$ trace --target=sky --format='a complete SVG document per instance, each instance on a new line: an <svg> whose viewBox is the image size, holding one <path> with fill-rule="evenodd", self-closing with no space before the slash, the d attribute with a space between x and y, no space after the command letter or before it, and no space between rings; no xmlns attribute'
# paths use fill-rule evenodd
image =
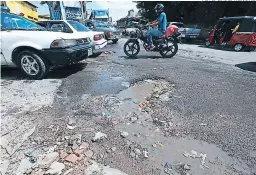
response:
<svg viewBox="0 0 256 175"><path fill-rule="evenodd" d="M112 17L112 20L115 21L127 15L129 10L134 9L136 12L137 10L136 5L137 4L131 1L94 1L92 2L88 2L87 5L87 9L108 9L109 7L110 13L110 17ZM40 5L40 2L42 1L29 1L38 7L38 14L41 15L49 14L48 6L46 5Z"/></svg>

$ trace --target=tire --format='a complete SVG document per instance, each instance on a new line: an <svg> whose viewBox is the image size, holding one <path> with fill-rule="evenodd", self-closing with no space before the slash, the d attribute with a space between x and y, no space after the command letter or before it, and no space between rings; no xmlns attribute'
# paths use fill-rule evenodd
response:
<svg viewBox="0 0 256 175"><path fill-rule="evenodd" d="M243 45L239 43L235 45L233 46L235 47L233 47L236 52L239 52L243 50L244 49L244 45Z"/></svg>
<svg viewBox="0 0 256 175"><path fill-rule="evenodd" d="M113 44L116 44L117 43L119 39L116 39L112 40Z"/></svg>
<svg viewBox="0 0 256 175"><path fill-rule="evenodd" d="M173 52L169 55L166 54L169 52L165 53L167 51L161 50L159 51L161 52L159 52L162 57L165 58L171 58L176 55L176 54L178 50L178 46L177 42L173 41L168 41L168 44L171 43L172 43L172 47L174 48ZM168 46L169 49L169 45Z"/></svg>
<svg viewBox="0 0 256 175"><path fill-rule="evenodd" d="M123 49L125 54L129 57L133 57L137 56L140 51L140 46L138 42L136 41L134 41L128 40L124 45ZM129 53L127 49L131 49L130 51L133 53ZM136 51L137 52L133 52L135 48L137 48ZM129 46L132 47L134 48L129 48Z"/></svg>
<svg viewBox="0 0 256 175"><path fill-rule="evenodd" d="M49 70L49 66L48 62L43 59L42 56L35 51L31 50L23 50L25 51L21 51L18 55L18 61L17 59L18 66L21 70L23 74L25 74L28 78L32 79L39 80L45 77Z"/></svg>

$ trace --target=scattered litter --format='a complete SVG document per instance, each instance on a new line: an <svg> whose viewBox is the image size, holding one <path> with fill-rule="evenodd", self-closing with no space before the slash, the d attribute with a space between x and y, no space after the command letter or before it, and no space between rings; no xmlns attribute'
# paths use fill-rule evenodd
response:
<svg viewBox="0 0 256 175"><path fill-rule="evenodd" d="M205 123L201 123L200 126L207 126L207 124Z"/></svg>
<svg viewBox="0 0 256 175"><path fill-rule="evenodd" d="M148 152L145 148L143 151L143 154L146 159L147 157L148 159Z"/></svg>
<svg viewBox="0 0 256 175"><path fill-rule="evenodd" d="M121 85L127 88L131 87L130 86L130 83L128 82L122 82L122 84Z"/></svg>
<svg viewBox="0 0 256 175"><path fill-rule="evenodd" d="M156 93L160 91L160 88L159 87L155 87L152 91L154 93Z"/></svg>
<svg viewBox="0 0 256 175"><path fill-rule="evenodd" d="M207 156L207 154L205 154L199 153L193 150L192 149L190 153L189 153L185 151L183 154L185 157L197 158L201 158L201 165L204 167L209 169L210 168L206 165L205 164L205 160Z"/></svg>
<svg viewBox="0 0 256 175"><path fill-rule="evenodd" d="M103 133L99 132L98 131L95 135L95 137L91 140L95 142L102 139L107 138L107 135Z"/></svg>

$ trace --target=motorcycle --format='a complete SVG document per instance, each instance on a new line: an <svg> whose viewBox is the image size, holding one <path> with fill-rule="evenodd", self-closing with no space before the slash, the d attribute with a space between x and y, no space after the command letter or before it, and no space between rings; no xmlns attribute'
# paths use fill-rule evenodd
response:
<svg viewBox="0 0 256 175"><path fill-rule="evenodd" d="M125 54L129 57L134 57L138 55L140 51L140 41L141 41L144 48L147 51L159 52L162 57L166 58L170 58L174 56L177 53L178 49L178 43L180 43L179 37L182 33L175 33L175 34L171 36L166 36L164 33L162 36L158 37L153 37L153 43L156 47L152 50L149 50L148 47L147 32L152 28L148 25L144 25L139 22L137 22L136 28L136 32L132 32L130 35L130 39L125 43L123 49Z"/></svg>

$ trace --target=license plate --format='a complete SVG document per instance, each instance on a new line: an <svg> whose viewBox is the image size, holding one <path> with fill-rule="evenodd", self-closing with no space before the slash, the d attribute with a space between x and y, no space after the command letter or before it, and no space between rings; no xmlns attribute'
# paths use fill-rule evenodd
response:
<svg viewBox="0 0 256 175"><path fill-rule="evenodd" d="M182 38L185 37L185 34L181 34L180 38L181 36Z"/></svg>
<svg viewBox="0 0 256 175"><path fill-rule="evenodd" d="M196 38L196 36L190 36L190 38Z"/></svg>
<svg viewBox="0 0 256 175"><path fill-rule="evenodd" d="M88 56L91 56L93 54L92 49L88 49Z"/></svg>

